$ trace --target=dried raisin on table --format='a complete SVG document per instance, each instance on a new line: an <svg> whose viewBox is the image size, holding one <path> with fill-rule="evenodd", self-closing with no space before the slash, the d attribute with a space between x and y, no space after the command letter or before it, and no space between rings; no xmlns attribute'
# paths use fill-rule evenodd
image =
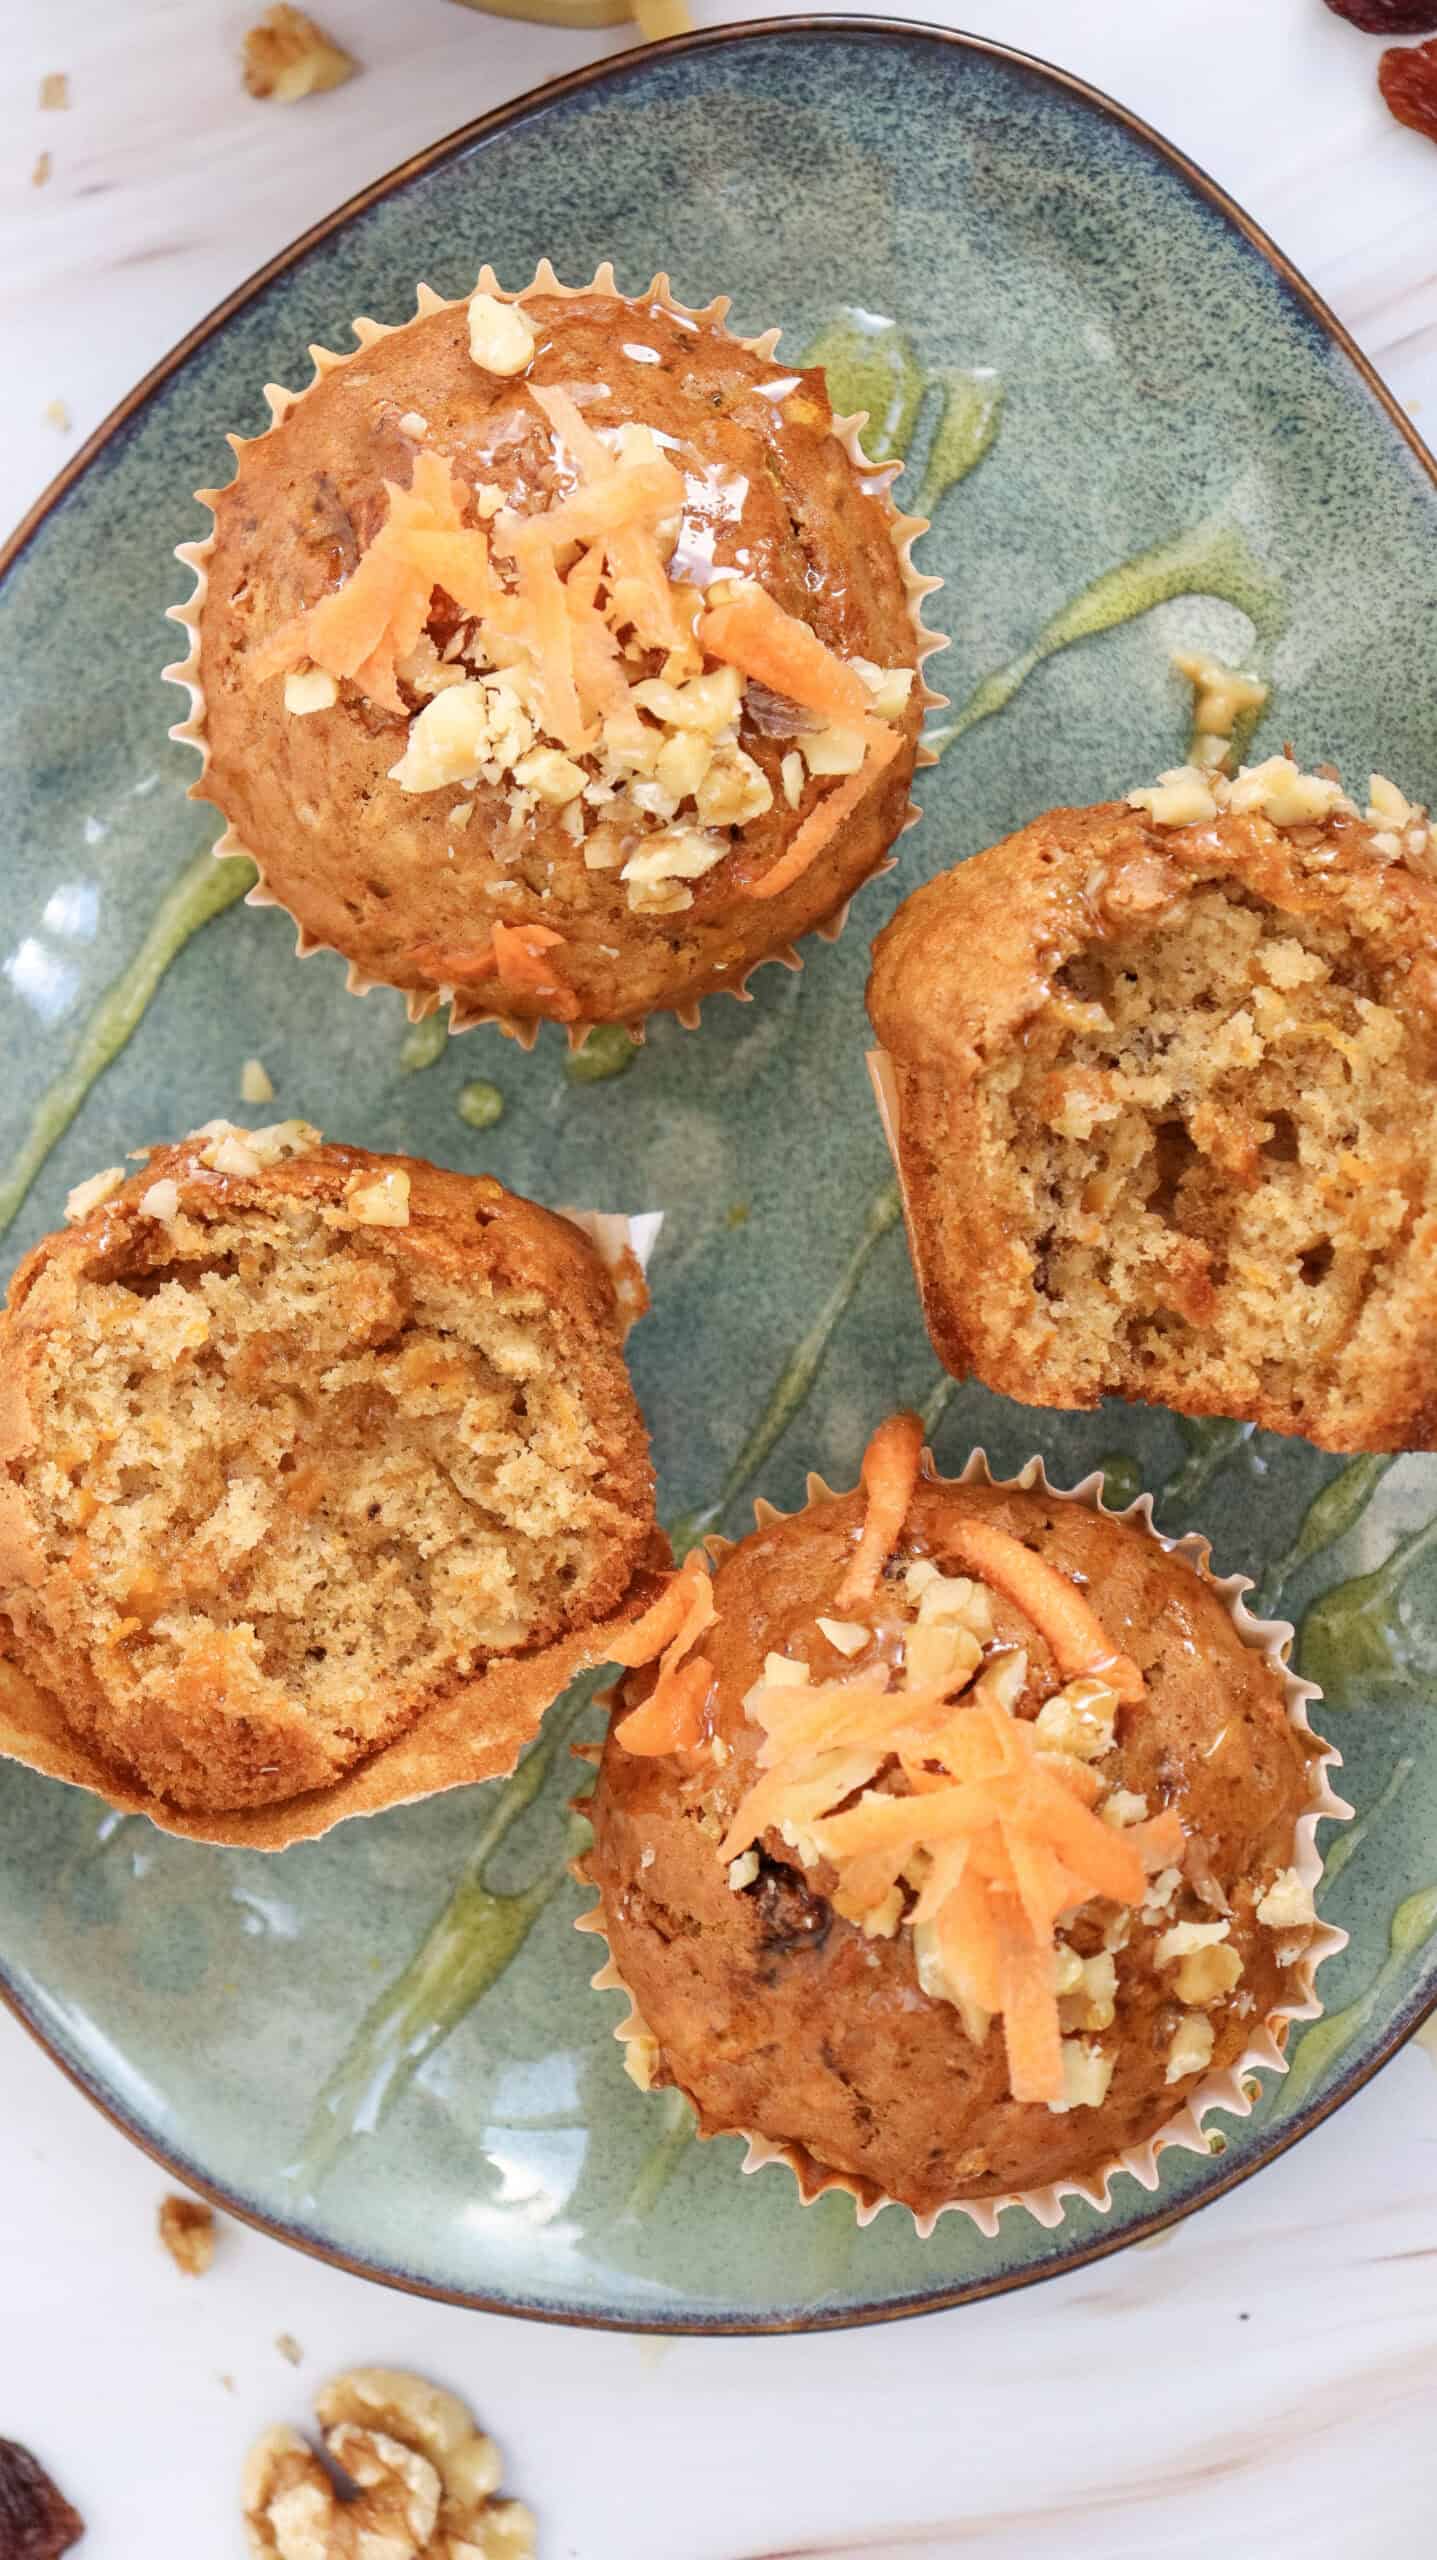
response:
<svg viewBox="0 0 1437 2560"><path fill-rule="evenodd" d="M1437 38L1421 46L1389 49L1380 58L1378 77L1382 95L1393 116L1401 123L1437 142Z"/></svg>
<svg viewBox="0 0 1437 2560"><path fill-rule="evenodd" d="M1328 8L1361 31L1388 36L1425 35L1437 29L1437 0L1325 0Z"/></svg>
<svg viewBox="0 0 1437 2560"><path fill-rule="evenodd" d="M56 2560L84 2535L84 2522L33 2456L18 2443L0 2437L0 2560Z"/></svg>

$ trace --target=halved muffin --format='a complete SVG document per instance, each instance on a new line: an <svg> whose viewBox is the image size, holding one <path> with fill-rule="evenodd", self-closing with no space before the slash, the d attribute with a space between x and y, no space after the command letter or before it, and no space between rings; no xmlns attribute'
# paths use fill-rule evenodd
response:
<svg viewBox="0 0 1437 2560"><path fill-rule="evenodd" d="M533 288L507 297L487 272L468 304L422 294L418 316L392 331L362 321L358 354L322 357L309 390L275 396L272 431L237 446L236 478L213 492L214 536L189 552L201 586L178 616L193 632L191 738L207 758L199 792L227 816L226 851L247 852L300 927L301 949L330 945L351 962L351 984L400 987L416 1015L452 998L454 1022L641 1022L656 1008L683 1013L840 913L906 822L923 699L918 579L907 559L915 521L897 516L887 494L894 467L871 468L835 422L821 371L795 369L723 327L724 302L690 313L660 280L633 300L616 295L609 270L572 294L543 269Z"/></svg>
<svg viewBox="0 0 1437 2560"><path fill-rule="evenodd" d="M944 1365L1032 1405L1084 1408L1114 1394L1301 1434L1333 1450L1437 1447L1431 1340L1437 1317L1437 878L1426 815L1376 777L1365 818L1333 781L1276 758L1234 780L1185 768L1121 803L1055 811L913 894L877 940L868 997L927 1323Z"/></svg>
<svg viewBox="0 0 1437 2560"><path fill-rule="evenodd" d="M542 1660L576 1633L622 1611L653 1537L653 1484L645 1432L624 1365L619 1307L608 1271L577 1227L483 1180L335 1145L297 1121L253 1132L218 1124L155 1152L128 1182L117 1169L72 1194L70 1231L44 1239L14 1277L0 1340L0 1653L57 1703L69 1732L132 1790L198 1817L275 1804L330 1786L442 1706L457 1710L454 1768L475 1779L509 1767L559 1685L485 1683L489 1665Z"/></svg>

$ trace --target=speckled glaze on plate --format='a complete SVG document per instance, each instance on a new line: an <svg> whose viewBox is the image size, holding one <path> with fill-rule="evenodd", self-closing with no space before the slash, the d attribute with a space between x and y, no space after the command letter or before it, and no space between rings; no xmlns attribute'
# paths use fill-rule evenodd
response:
<svg viewBox="0 0 1437 2560"><path fill-rule="evenodd" d="M262 1057L279 1098L338 1136L494 1171L521 1190L669 1213L633 1358L676 1534L745 1526L750 1487L793 1501L811 1464L846 1481L871 1424L898 1400L926 1405L945 1468L981 1440L1004 1471L1041 1449L1057 1482L1103 1464L1116 1500L1149 1486L1164 1530L1205 1529L1221 1569L1257 1572L1264 1611L1291 1615L1359 1816L1332 1846L1321 1908L1352 1940L1321 1975L1328 2015L1294 2040L1294 2068L1200 2157L1168 2155L1155 2196L1125 2182L1106 2217L1075 2204L1052 2233L1013 2213L992 2241L953 2216L925 2244L896 2212L859 2231L841 2195L801 2211L788 2181L741 2179L736 2145L695 2145L683 2117L625 2080L576 1916L568 1742L594 1722L582 1698L561 1703L516 1780L388 1814L274 1858L184 1845L12 1766L0 1767L0 1966L7 1998L119 2124L225 2203L298 2243L393 2281L531 2315L661 2328L807 2327L897 2315L1025 2283L1149 2234L1271 2157L1359 2083L1437 2001L1437 1461L1327 1460L1299 1443L1127 1409L1050 1418L939 1379L919 1319L863 1061L867 940L912 883L1060 801L1100 798L1175 760L1187 722L1169 651L1208 643L1266 667L1275 691L1260 737L1433 796L1437 487L1432 464L1307 292L1186 163L1093 93L996 47L899 25L794 20L625 56L453 137L326 225L204 328L111 422L11 549L0 594L10 852L0 880L0 1208L12 1256L58 1219L67 1187L139 1142L239 1108L241 1061ZM629 290L662 265L688 300L730 289L741 329L782 320L787 351L823 349L840 407L869 406L873 449L910 455L901 495L935 515L923 562L946 578L941 763L918 781L926 818L835 945L809 944L802 976L764 970L748 1007L711 1006L694 1036L662 1023L634 1061L603 1048L576 1072L552 1031L527 1059L485 1030L436 1050L388 993L354 1001L333 958L296 963L286 921L233 903L242 881L204 862L214 820L184 797L193 759L167 741L175 543L203 529L187 492L224 472L223 430L263 424L262 383L304 379L307 341L338 342L350 314L402 317L418 277L456 294L485 259L520 279L546 251L567 278L612 255Z"/></svg>

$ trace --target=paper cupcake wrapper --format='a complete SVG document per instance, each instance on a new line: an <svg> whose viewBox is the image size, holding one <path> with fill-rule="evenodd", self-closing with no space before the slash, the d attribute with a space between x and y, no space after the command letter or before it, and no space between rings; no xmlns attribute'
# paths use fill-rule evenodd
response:
<svg viewBox="0 0 1437 2560"><path fill-rule="evenodd" d="M1048 2230L1062 2223L1068 2200L1078 2198L1103 2214L1112 2208L1114 2180L1126 2174L1151 2193L1159 2185L1161 2156L1170 2149L1209 2154L1202 2118L1215 2110L1242 2118L1256 2102L1245 2083L1256 2072L1286 2073L1285 2043L1291 2024L1322 2015L1314 1981L1320 1964L1347 1944L1347 1933L1319 1920L1312 1925L1304 1952L1290 1968L1291 1994L1255 2023L1236 2062L1204 2074L1151 2137L1114 2155L1093 2172L992 2198L956 2199L922 2216L864 2181L824 2165L800 2146L705 2124L695 2104L699 2139L736 2138L745 2142L744 2175L775 2165L793 2174L803 2206L836 2189L853 2197L858 2224L865 2225L889 2204L911 2215L920 2238L927 2238L946 2213L961 2213L987 2238L996 2237L1003 2212L1021 2209ZM1322 1692L1293 1673L1287 1659L1295 1630L1289 1622L1260 1620L1245 1606L1253 1578L1240 1573L1220 1577L1212 1570L1210 1542L1197 1531L1170 1539L1155 1528L1150 1493L1117 1510L1102 1501L1102 1472L1092 1472L1069 1490L1051 1484L1040 1456L1032 1458L1014 1477L995 1476L982 1449L976 1449L953 1482L1038 1492L1127 1522L1154 1539L1165 1552L1180 1556L1225 1603L1243 1646L1261 1654L1279 1678L1291 1724L1314 1741L1308 1710ZM1341 1765L1340 1753L1324 1741L1309 1763L1311 1798L1295 1827L1292 1863L1303 1883L1315 1892L1324 1866L1315 1837L1321 1820L1351 1820L1353 1811L1332 1789L1330 1773ZM592 1980L593 1988L624 1993L629 2014L613 2029L633 2076L647 2086L647 2067L662 2051L630 1996L608 1945L602 1901L575 1921L576 1930L604 1939L607 1960ZM807 1479L805 1508L837 1497L816 1473ZM761 1499L754 1504L756 1529L790 1516ZM574 1874L597 1891L590 1853L576 1861ZM736 1542L714 1536L705 1545L716 1559ZM924 1452L924 1473L937 1476L930 1452Z"/></svg>
<svg viewBox="0 0 1437 2560"><path fill-rule="evenodd" d="M923 621L923 604L943 583L916 569L912 545L928 528L928 519L899 511L890 495L902 464L871 464L859 440L869 417L862 411L833 421L833 431L866 488L885 510L917 640L919 700L922 710L946 707L946 698L929 687L921 673L926 660L948 642ZM176 558L194 573L195 585L187 601L167 609L167 616L190 635L187 655L163 669L164 677L187 691L190 711L168 734L200 752L201 772L187 796L204 801L209 756L200 668L200 629L215 538L214 534L176 546ZM731 298L719 295L706 307L685 306L672 294L667 273L659 272L642 296L623 297L616 286L612 262L601 261L590 284L565 287L545 258L527 286L509 293L486 264L472 289L512 304L555 294L568 300L596 294L655 302L680 317L723 326ZM358 345L347 355L313 343L308 350L314 369L310 383L295 391L272 383L263 386L272 424L256 438L226 437L235 457L274 433L327 375L362 356L367 347L411 323L384 324L363 316L350 324ZM415 1022L448 1004L452 1032L493 1024L527 1051L536 1041L541 1021L517 1018L475 1003L461 989L442 986L427 995L404 990L408 1016ZM289 909L266 885L263 856L228 823L213 849L216 859L248 857L260 875L245 903ZM794 971L804 966L796 946L785 943L757 959L737 985L713 991L748 1003L755 970L773 963ZM420 284L413 320L466 305L469 295L449 300ZM834 942L846 928L853 898L811 930L823 941ZM735 343L766 360L772 356L782 334L777 327ZM347 991L361 996L389 982L367 976L355 962L347 962ZM310 934L293 915L299 959L337 948ZM683 1029L698 1028L703 999L692 999L673 1010ZM569 1048L581 1047L592 1023L568 1025ZM207 487L195 493L198 502L213 512L222 490ZM910 799L898 832L904 834L922 814ZM920 768L937 760L920 736L916 762ZM878 878L894 866L891 852L867 877Z"/></svg>
<svg viewBox="0 0 1437 2560"><path fill-rule="evenodd" d="M93 1794L118 1813L146 1815L157 1829L194 1841L274 1852L321 1836L339 1823L510 1773L552 1702L579 1676L606 1663L617 1634L651 1605L673 1563L667 1539L656 1526L622 1601L610 1615L531 1654L499 1657L332 1784L278 1803L207 1815L180 1812L116 1770L67 1723L59 1702L0 1652L0 1756ZM595 1212L564 1212L589 1235L613 1274L626 1327L648 1305L644 1269L663 1218L657 1213L631 1218Z"/></svg>

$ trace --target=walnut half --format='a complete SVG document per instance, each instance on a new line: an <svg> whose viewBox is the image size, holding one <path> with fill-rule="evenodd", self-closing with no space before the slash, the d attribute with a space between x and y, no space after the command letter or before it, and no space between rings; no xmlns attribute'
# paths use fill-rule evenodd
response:
<svg viewBox="0 0 1437 2560"><path fill-rule="evenodd" d="M242 2496L249 2546L257 2560L403 2560L531 2560L536 2548L534 2515L518 2501L496 2497L502 2469L497 2449L456 2397L411 2374L380 2368L359 2368L328 2383L315 2400L326 2455L353 2493L347 2495L305 2439L288 2427L273 2428L252 2448L243 2473Z"/></svg>

